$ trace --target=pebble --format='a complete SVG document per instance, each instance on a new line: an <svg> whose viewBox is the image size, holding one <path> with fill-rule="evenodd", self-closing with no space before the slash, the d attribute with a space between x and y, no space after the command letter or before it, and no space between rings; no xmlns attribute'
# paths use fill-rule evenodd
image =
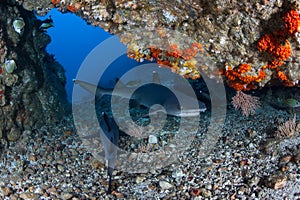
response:
<svg viewBox="0 0 300 200"><path fill-rule="evenodd" d="M11 188L7 187L3 188L4 197L5 196L9 196L12 192Z"/></svg>
<svg viewBox="0 0 300 200"><path fill-rule="evenodd" d="M55 196L58 196L58 193L56 189L52 187L53 188L50 188L46 191Z"/></svg>
<svg viewBox="0 0 300 200"><path fill-rule="evenodd" d="M183 171L179 169L175 169L172 173L172 177L176 179L181 178L186 175L182 172Z"/></svg>
<svg viewBox="0 0 300 200"><path fill-rule="evenodd" d="M146 177L140 176L139 175L136 179L136 183L138 184L142 182L146 179Z"/></svg>
<svg viewBox="0 0 300 200"><path fill-rule="evenodd" d="M294 162L298 164L300 163L300 153L299 153L293 156L293 158Z"/></svg>
<svg viewBox="0 0 300 200"><path fill-rule="evenodd" d="M248 184L249 184L250 187L254 187L255 186L259 183L260 179L259 177L255 176L254 177L250 179Z"/></svg>
<svg viewBox="0 0 300 200"><path fill-rule="evenodd" d="M24 198L51 199L105 199L121 197L127 199L150 199L159 195L163 198L176 199L227 199L231 197L237 199L251 198L256 199L277 199L269 195L270 188L275 189L284 188L276 192L284 192L291 186L286 184L287 180L297 183L299 176L296 163L300 161L297 149L292 153L292 158L285 154L281 157L283 151L274 147L276 143L271 146L272 151L278 149L279 154L275 158L258 148L262 138L260 130L255 137L251 138L253 149L246 145L241 135L235 135L229 130L226 144L218 143L213 153L204 157L199 156L199 146L202 138L196 138L189 150L178 156L179 162L175 162L162 168L152 168L144 174L143 173L131 175L117 168L114 170L113 183L113 194L109 196L105 195L107 187L107 174L103 163L97 160L88 150L81 146L80 139L76 139L75 134L66 138L52 134L49 138L42 135L31 134L29 139L27 157L19 154L15 154L13 150L8 151L5 166L0 164L0 174L7 174L6 178L0 177L0 199L4 199L5 195L4 187L10 189L9 199L21 199L21 194ZM28 163L25 168L24 176L13 176L17 174L12 167L14 163ZM290 161L284 167L290 166L289 170L281 174L269 175L273 170L278 168L278 163L283 163ZM69 143L72 136L72 146L67 146L61 151L56 151L54 147ZM132 153L128 159L133 162L139 157L139 153ZM231 129L241 129L242 124L234 123L237 127ZM44 138L38 142L30 137ZM260 190L252 196L255 189ZM159 145L165 138L159 139ZM143 142L149 142L147 138ZM242 135L248 140L249 138Z"/></svg>
<svg viewBox="0 0 300 200"><path fill-rule="evenodd" d="M157 144L158 142L158 138L154 135L149 135L148 142L150 144Z"/></svg>
<svg viewBox="0 0 300 200"><path fill-rule="evenodd" d="M72 198L73 196L73 194L64 192L61 194L61 198L64 200L68 200Z"/></svg>
<svg viewBox="0 0 300 200"><path fill-rule="evenodd" d="M286 186L287 178L285 175L279 172L276 173L270 176L266 179L266 186L270 187L271 188L276 190L282 188Z"/></svg>
<svg viewBox="0 0 300 200"><path fill-rule="evenodd" d="M63 172L65 170L64 166L59 164L58 166L57 164L57 169L61 172Z"/></svg>
<svg viewBox="0 0 300 200"><path fill-rule="evenodd" d="M159 181L159 185L163 190L167 190L173 187L174 186L170 183L166 181Z"/></svg>
<svg viewBox="0 0 300 200"><path fill-rule="evenodd" d="M25 200L38 200L39 198L40 197L36 194L28 192L24 193L23 193L19 195L19 197Z"/></svg>
<svg viewBox="0 0 300 200"><path fill-rule="evenodd" d="M291 161L292 157L291 155L287 155L280 158L280 164L285 164Z"/></svg>
<svg viewBox="0 0 300 200"><path fill-rule="evenodd" d="M208 198L212 196L212 194L210 190L203 188L202 191L202 196L206 198Z"/></svg>

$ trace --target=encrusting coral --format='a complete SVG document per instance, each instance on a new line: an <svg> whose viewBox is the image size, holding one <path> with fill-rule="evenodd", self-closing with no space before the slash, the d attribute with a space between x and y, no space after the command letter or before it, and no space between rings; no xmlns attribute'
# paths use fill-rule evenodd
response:
<svg viewBox="0 0 300 200"><path fill-rule="evenodd" d="M251 70L251 65L244 63L233 69L231 66L226 66L225 70L221 70L221 74L224 74L227 78L228 85L238 91L243 90L247 90L254 89L258 88L259 84L266 76L264 70L269 69L279 80L283 82L285 86L294 86L295 82L290 81L289 78L283 71L280 67L283 66L284 62L290 57L292 52L292 48L289 40L294 38L296 33L300 31L300 19L298 11L294 9L292 9L284 15L283 20L285 29L276 31L270 34L265 34L258 40L257 45L258 50L265 53L269 54L271 58L267 65L262 66L257 72L251 73L255 75L250 75L246 74Z"/></svg>
<svg viewBox="0 0 300 200"><path fill-rule="evenodd" d="M171 70L185 77L194 79L199 78L201 73L205 73L210 78L217 77L219 72L228 84L236 90L246 90L260 88L266 85L279 84L287 86L296 86L300 78L300 61L299 57L300 31L299 3L295 0L249 1L179 1L175 3L171 1L143 1L139 0L125 1L117 0L113 1L79 0L54 0L48 1L42 0L41 5L48 5L45 9L39 8L36 12L44 14L49 9L55 7L62 12L72 12L81 17L94 26L100 26L105 30L120 37L121 41L128 47L128 55L138 61L149 60L155 60L160 64L171 68ZM162 48L158 45L149 45L147 41L159 38L173 40L172 36L168 34L164 29L175 30L192 39L197 45L185 45L183 40L172 41ZM129 37L125 36L131 31L137 28L142 32L147 31L151 32L158 31L158 37L148 34L143 34L139 39L133 34ZM37 4L28 0L16 0L25 7L32 9ZM247 63L251 68L245 72L239 71ZM198 62L202 58L207 58L211 63ZM214 66L210 66L212 62Z"/></svg>

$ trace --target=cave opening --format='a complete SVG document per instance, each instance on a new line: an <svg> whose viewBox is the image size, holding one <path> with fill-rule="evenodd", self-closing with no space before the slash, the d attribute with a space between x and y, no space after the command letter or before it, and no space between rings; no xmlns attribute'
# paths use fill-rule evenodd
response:
<svg viewBox="0 0 300 200"><path fill-rule="evenodd" d="M46 16L36 16L41 20L45 20L51 17L55 26L47 29L47 33L51 38L51 42L47 46L46 51L65 68L66 84L65 88L69 102L72 102L72 93L74 84L72 80L76 78L77 73L82 63L88 54L98 45L105 40L111 37L112 35L101 28L90 25L86 21L72 13L62 13L54 8ZM112 87L114 84L114 80L139 63L129 58L124 54L109 66L109 68L100 81L105 87Z"/></svg>

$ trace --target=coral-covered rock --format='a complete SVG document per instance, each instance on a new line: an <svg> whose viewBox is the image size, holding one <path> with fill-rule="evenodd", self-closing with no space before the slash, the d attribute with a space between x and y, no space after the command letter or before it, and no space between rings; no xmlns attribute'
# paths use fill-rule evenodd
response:
<svg viewBox="0 0 300 200"><path fill-rule="evenodd" d="M269 85L279 84L287 86L293 86L298 85L300 78L300 59L299 54L300 32L299 2L295 0L245 1L225 1L221 0L213 1L203 0L199 1L193 0L185 1L160 0L156 1L132 0L127 1L119 0L72 0L68 1L58 0L42 0L38 2L30 0L15 0L27 10L33 10L42 15L54 7L61 11L74 13L93 25L101 27L105 30L120 37L122 42L128 46L128 55L139 61L147 59L156 59L159 64L167 65L175 72L190 78L197 78L203 74L211 78L216 77L219 70L229 86L239 90L242 88L246 90L259 88ZM152 50L148 43L158 38L153 33L161 29L174 30L185 36L180 40L175 40L166 52L158 46L152 46ZM250 75L253 81L240 82L240 78L235 81L230 80L223 72L228 67L237 68L243 64L251 65ZM185 47L185 38L188 38L202 46L202 55L196 55L192 48ZM204 58L215 64L214 68L198 61ZM174 40L173 34L165 34L165 39ZM131 34L134 29L136 34ZM150 48L151 54L147 53ZM243 73L237 76L242 77ZM137 37L136 33L140 33Z"/></svg>

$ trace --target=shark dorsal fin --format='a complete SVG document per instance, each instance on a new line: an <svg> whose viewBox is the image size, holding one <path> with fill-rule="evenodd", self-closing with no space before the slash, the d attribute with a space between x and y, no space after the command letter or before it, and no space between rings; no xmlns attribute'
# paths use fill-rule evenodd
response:
<svg viewBox="0 0 300 200"><path fill-rule="evenodd" d="M153 73L152 82L157 84L161 84L160 78L157 72L158 71L154 71L153 70L152 75Z"/></svg>
<svg viewBox="0 0 300 200"><path fill-rule="evenodd" d="M126 84L123 83L119 78L115 78L115 83L119 85L119 87L124 88L128 87L126 85Z"/></svg>

